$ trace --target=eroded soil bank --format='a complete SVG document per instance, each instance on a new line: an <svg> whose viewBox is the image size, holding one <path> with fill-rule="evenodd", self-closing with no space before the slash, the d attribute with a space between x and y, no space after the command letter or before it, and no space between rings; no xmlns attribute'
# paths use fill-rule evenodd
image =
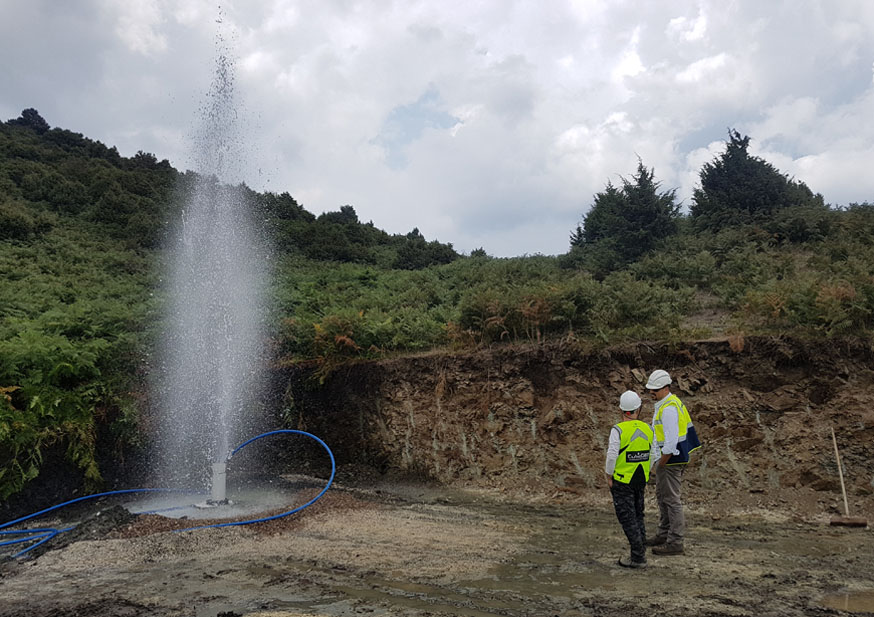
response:
<svg viewBox="0 0 874 617"><path fill-rule="evenodd" d="M603 459L610 426L618 421L618 396L626 389L636 389L646 400L642 419L649 420L653 411L643 390L647 373L656 368L668 369L675 381L675 391L686 403L704 445L686 477L690 499L706 492L709 506L730 511L738 505L759 506L824 517L843 509L838 471L829 428L833 427L840 447L851 512L874 518L874 374L870 347L828 341L818 344L771 338L745 339L739 338L660 346L641 344L594 353L582 352L576 344L556 343L526 347L506 347L461 354L433 354L350 366L334 373L322 388L310 389L298 378L292 395L300 426L325 437L343 462L379 463L384 468L417 472L450 486L498 489L522 497L544 496L558 500L584 495L603 486Z"/></svg>

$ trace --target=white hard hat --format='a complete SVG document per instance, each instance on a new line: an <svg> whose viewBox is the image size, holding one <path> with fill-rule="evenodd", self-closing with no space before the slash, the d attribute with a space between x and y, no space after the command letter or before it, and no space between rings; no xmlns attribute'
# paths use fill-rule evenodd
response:
<svg viewBox="0 0 874 617"><path fill-rule="evenodd" d="M630 390L623 393L620 397L620 403L619 405L621 410L627 412L632 412L641 407L641 400L638 394Z"/></svg>
<svg viewBox="0 0 874 617"><path fill-rule="evenodd" d="M652 372L645 387L650 390L659 390L672 383L670 375L665 370L659 369Z"/></svg>

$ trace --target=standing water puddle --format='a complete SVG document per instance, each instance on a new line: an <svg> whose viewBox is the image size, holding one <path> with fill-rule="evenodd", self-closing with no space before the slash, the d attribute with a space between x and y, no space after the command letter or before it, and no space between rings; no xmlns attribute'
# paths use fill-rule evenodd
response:
<svg viewBox="0 0 874 617"><path fill-rule="evenodd" d="M850 612L859 613L874 613L874 590L868 590L866 591L860 591L839 593L826 595L822 601L822 605L828 608Z"/></svg>
<svg viewBox="0 0 874 617"><path fill-rule="evenodd" d="M305 503L296 494L276 489L262 489L238 490L231 494L229 503L212 506L207 503L208 494L195 495L189 494L151 496L123 504L127 510L136 514L157 514L170 518L215 519L246 517L283 508L292 509L294 503Z"/></svg>

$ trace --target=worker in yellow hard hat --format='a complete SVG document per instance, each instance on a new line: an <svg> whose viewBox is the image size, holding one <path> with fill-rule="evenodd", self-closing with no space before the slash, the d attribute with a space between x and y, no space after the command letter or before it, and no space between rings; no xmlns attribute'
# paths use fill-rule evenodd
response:
<svg viewBox="0 0 874 617"><path fill-rule="evenodd" d="M619 406L623 420L612 427L609 437L605 466L605 472L611 493L616 514L630 545L630 557L621 557L618 562L622 567L637 568L646 567L646 535L644 517L644 491L649 478L652 445L654 440L653 431L649 425L639 420L641 405L641 398L634 391L626 391L620 397Z"/></svg>

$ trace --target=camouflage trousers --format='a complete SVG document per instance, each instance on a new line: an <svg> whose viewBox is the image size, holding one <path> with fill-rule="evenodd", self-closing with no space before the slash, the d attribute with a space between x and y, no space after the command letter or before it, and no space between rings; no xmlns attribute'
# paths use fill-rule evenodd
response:
<svg viewBox="0 0 874 617"><path fill-rule="evenodd" d="M632 561L639 562L646 561L646 549L645 545L646 535L644 516L644 499L645 485L634 487L614 480L611 492L616 514L630 545Z"/></svg>

